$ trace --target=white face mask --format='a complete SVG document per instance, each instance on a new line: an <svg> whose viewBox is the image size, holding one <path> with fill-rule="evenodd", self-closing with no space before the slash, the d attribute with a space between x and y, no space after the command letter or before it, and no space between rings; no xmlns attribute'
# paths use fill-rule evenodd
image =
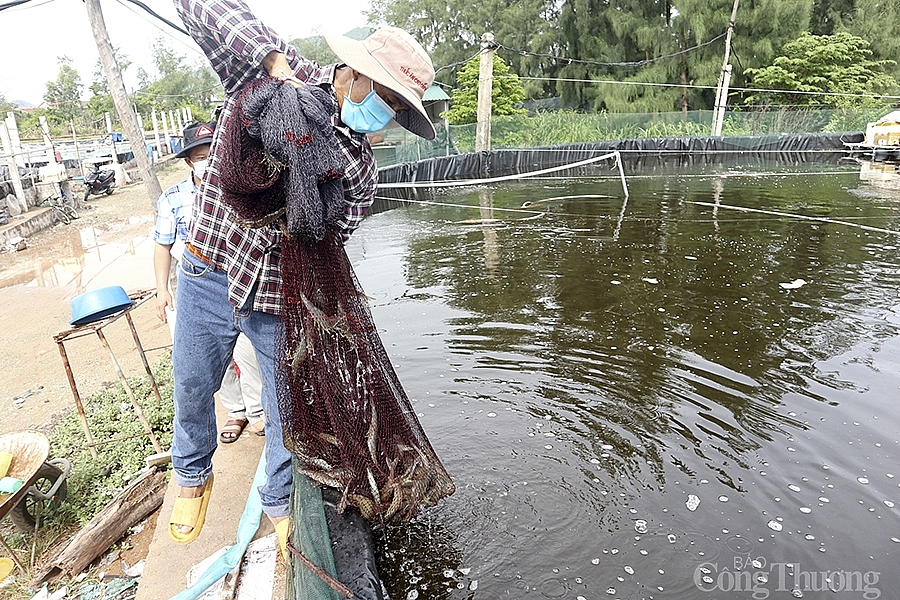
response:
<svg viewBox="0 0 900 600"><path fill-rule="evenodd" d="M207 166L208 160L201 160L193 163L193 170L194 176L198 179L202 180L204 174Z"/></svg>

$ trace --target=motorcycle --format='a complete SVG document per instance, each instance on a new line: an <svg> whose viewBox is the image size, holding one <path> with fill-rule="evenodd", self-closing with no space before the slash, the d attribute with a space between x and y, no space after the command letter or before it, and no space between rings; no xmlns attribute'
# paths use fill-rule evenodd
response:
<svg viewBox="0 0 900 600"><path fill-rule="evenodd" d="M92 164L90 173L87 174L84 181L85 187L84 201L86 202L91 194L98 195L102 194L111 195L115 187L115 171L112 169L100 169L98 164Z"/></svg>

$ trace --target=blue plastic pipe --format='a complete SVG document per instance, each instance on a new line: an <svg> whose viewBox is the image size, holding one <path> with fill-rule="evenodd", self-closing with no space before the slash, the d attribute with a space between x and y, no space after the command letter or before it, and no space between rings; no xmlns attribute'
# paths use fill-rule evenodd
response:
<svg viewBox="0 0 900 600"><path fill-rule="evenodd" d="M193 585L175 596L170 600L194 600L204 593L208 588L225 576L239 564L249 544L258 530L262 514L261 501L257 489L266 482L265 463L265 453L262 453L250 491L245 508L238 525L237 538L236 543L203 572Z"/></svg>

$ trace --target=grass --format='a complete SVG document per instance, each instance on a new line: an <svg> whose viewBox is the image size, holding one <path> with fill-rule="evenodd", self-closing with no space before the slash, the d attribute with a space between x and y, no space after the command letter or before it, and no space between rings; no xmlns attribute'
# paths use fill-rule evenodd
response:
<svg viewBox="0 0 900 600"><path fill-rule="evenodd" d="M19 560L27 565L34 555L34 564L40 564L40 555L63 544L112 500L145 467L144 458L156 452L142 426L120 381L96 394L84 403L86 416L94 441L129 438L96 446L98 458L91 457L78 413L73 410L58 422L49 436L51 441L50 458L67 458L73 466L67 480L67 498L58 508L43 515L41 526L36 535L15 530L7 520L2 527L2 533L7 543L16 550ZM129 384L144 415L163 449L171 448L174 409L172 395L172 370L170 356L165 355L152 368L163 402L157 400L147 376L129 378ZM31 598L37 590L27 587L34 574L30 572L16 578L9 586L0 589L0 598ZM61 587L71 582L58 581L54 587Z"/></svg>

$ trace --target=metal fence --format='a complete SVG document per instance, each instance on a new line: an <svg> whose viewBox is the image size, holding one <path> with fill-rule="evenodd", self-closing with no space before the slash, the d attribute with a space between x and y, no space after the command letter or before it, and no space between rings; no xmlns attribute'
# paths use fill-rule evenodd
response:
<svg viewBox="0 0 900 600"><path fill-rule="evenodd" d="M572 111L555 111L527 115L496 117L492 120L491 149L526 148L557 145L569 143L627 139L689 137L708 137L711 133L713 111L698 111L659 113L580 113ZM725 114L722 136L742 136L842 132L864 132L867 123L875 121L889 112L890 108L871 109L831 109L732 111ZM383 132L384 141L373 146L380 167L416 161L427 158L470 152L475 148L475 124L455 126L438 123L435 141L425 141L397 126Z"/></svg>

